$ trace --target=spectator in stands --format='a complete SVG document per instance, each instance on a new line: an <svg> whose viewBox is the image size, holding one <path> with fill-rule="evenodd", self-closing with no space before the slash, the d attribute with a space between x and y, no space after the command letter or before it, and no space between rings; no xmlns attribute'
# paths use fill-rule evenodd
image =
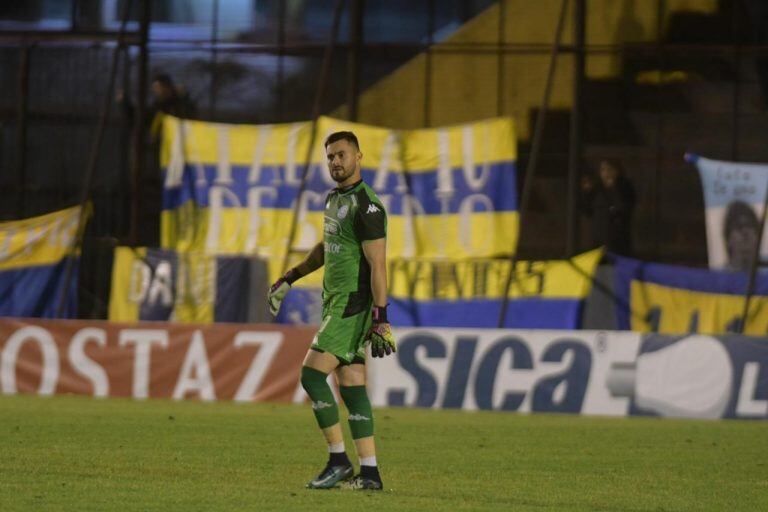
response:
<svg viewBox="0 0 768 512"><path fill-rule="evenodd" d="M591 218L591 230L592 242L594 246L605 246L609 251L626 256L632 256L632 235L631 230L632 216L636 199L633 185L624 174L623 169L620 162L612 160L602 160L599 166L598 179L586 174L581 181L582 194L581 201L581 209L584 214Z"/></svg>
<svg viewBox="0 0 768 512"><path fill-rule="evenodd" d="M169 75L160 73L155 76L151 86L154 98L150 108L154 110L175 116L187 118L193 115L195 110L195 105L184 88L180 86L176 86Z"/></svg>
<svg viewBox="0 0 768 512"><path fill-rule="evenodd" d="M148 107L146 115L146 120L153 123L158 113L163 113L179 117L187 118L195 116L196 106L183 87L176 86L170 76L164 73L159 73L154 76L151 87L153 97ZM132 123L135 107L128 97L120 89L117 94L117 100L121 105L126 116Z"/></svg>
<svg viewBox="0 0 768 512"><path fill-rule="evenodd" d="M175 85L169 75L161 73L154 76L151 86L152 96L143 118L147 132L145 153L139 179L142 191L142 207L140 211L138 241L138 245L159 246L159 221L162 199L162 188L160 162L160 151L162 132L162 114L166 114L186 118L194 116L195 105L184 89ZM126 149L130 143L130 134L135 126L136 119L135 106L123 91L118 91L116 99L122 108L124 116L124 144Z"/></svg>
<svg viewBox="0 0 768 512"><path fill-rule="evenodd" d="M723 225L723 239L728 259L725 269L736 271L749 271L751 265L755 247L759 240L760 223L755 212L751 206L742 201L733 201L728 205Z"/></svg>

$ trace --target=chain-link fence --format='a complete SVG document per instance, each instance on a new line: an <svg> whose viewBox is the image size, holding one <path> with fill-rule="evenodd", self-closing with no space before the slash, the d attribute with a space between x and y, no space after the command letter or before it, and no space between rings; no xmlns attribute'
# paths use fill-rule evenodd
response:
<svg viewBox="0 0 768 512"><path fill-rule="evenodd" d="M563 257L571 210L566 209L570 140L581 142L579 173L593 173L601 158L619 159L634 184L638 199L633 223L635 255L648 259L697 265L706 263L702 197L697 174L682 158L686 150L721 159L765 161L767 67L766 33L768 10L749 0L595 0L584 3L585 46L574 44L576 0L571 0L543 137L521 249L528 257ZM270 123L309 119L333 16L335 0L252 1L132 2L125 43L119 50L116 91L106 91L110 65L126 0L42 2L0 9L0 216L5 220L41 214L78 203L104 95L122 93L126 103L138 103L137 79L145 68L147 90L154 74L167 74L194 105L195 117L223 122ZM367 123L406 128L464 122L499 115L513 116L517 125L521 181L530 155L530 139L541 102L561 0L520 1L348 0L345 4L321 112ZM103 261L116 243L157 244L157 226L150 225L160 206L151 130L148 125L139 180L133 175L132 119L117 100L107 124L91 191L95 210L84 248L98 248L94 261ZM83 278L82 287L90 299L83 316L105 316L109 269L96 269ZM572 140L571 115L577 105L581 112L580 134ZM581 220L578 249L589 246L588 222ZM147 41L141 41L141 20L148 7L151 20ZM581 49L586 57L583 76L574 69ZM131 205L139 202L144 216L131 216ZM581 93L575 101L573 90L579 80Z"/></svg>

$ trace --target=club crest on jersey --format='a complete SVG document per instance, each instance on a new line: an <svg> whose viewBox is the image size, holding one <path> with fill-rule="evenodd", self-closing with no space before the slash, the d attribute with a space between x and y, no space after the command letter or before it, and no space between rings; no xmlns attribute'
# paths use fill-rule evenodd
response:
<svg viewBox="0 0 768 512"><path fill-rule="evenodd" d="M337 214L337 218L340 220L345 218L349 210L349 206L347 205L343 205L338 209Z"/></svg>
<svg viewBox="0 0 768 512"><path fill-rule="evenodd" d="M341 230L339 223L335 220L331 218L326 216L325 218L324 227L325 233L332 235L338 235Z"/></svg>
<svg viewBox="0 0 768 512"><path fill-rule="evenodd" d="M371 203L368 208L366 212L367 214L372 213L374 213L380 211L380 210L375 204Z"/></svg>

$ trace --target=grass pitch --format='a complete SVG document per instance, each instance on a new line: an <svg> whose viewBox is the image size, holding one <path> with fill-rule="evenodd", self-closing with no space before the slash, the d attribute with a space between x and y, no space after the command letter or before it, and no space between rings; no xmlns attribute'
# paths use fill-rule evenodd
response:
<svg viewBox="0 0 768 512"><path fill-rule="evenodd" d="M76 397L0 396L0 511L45 510L311 510L586 510L768 510L768 425L760 422L713 422L607 418L395 409L376 411L380 464L386 488L385 492L309 491L303 485L323 467L327 455L309 408L289 405L110 400Z"/></svg>

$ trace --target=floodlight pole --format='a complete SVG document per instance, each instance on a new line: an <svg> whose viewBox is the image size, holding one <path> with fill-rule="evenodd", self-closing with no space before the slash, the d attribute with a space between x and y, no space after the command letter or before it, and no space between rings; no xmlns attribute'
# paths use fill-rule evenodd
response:
<svg viewBox="0 0 768 512"><path fill-rule="evenodd" d="M750 266L749 277L747 287L744 298L744 305L740 322L738 326L738 334L743 334L746 327L751 299L755 289L757 270L760 265L760 256L761 248L766 221L768 214L768 181L767 181L760 224L758 237L754 247Z"/></svg>
<svg viewBox="0 0 768 512"><path fill-rule="evenodd" d="M583 138L583 123L582 119L583 103L582 99L585 70L585 51L586 11L585 0L574 0L574 11L573 15L574 27L574 67L573 74L572 107L570 113L568 183L567 219L566 258L571 258L578 252L579 228L579 183Z"/></svg>
<svg viewBox="0 0 768 512"><path fill-rule="evenodd" d="M145 158L145 122L147 98L147 83L148 53L147 49L149 28L151 17L151 0L140 0L139 54L138 59L137 90L137 104L132 120L133 124L132 129L131 194L130 241L135 247L139 242L139 221L141 187Z"/></svg>
<svg viewBox="0 0 768 512"><path fill-rule="evenodd" d="M348 73L347 96L347 119L354 122L357 121L359 97L361 68L361 51L363 40L363 22L364 0L350 0L350 12L349 16L350 34L350 48L348 51L348 59L347 63Z"/></svg>
<svg viewBox="0 0 768 512"><path fill-rule="evenodd" d="M16 199L18 207L16 211L20 213L22 217L26 217L26 161L27 139L27 123L29 111L29 79L30 57L30 46L25 44L21 49L17 87L18 96L17 113L17 177L16 184L18 192Z"/></svg>
<svg viewBox="0 0 768 512"><path fill-rule="evenodd" d="M218 81L217 78L218 44L219 6L219 0L214 0L212 4L211 45L209 96L208 100L209 116L211 120L216 120L216 110Z"/></svg>
<svg viewBox="0 0 768 512"><path fill-rule="evenodd" d="M310 132L305 161L302 170L302 175L293 210L291 226L289 232L285 254L282 266L282 273L287 271L292 251L293 243L298 227L298 220L301 203L301 198L306 188L308 176L312 158L312 154L317 136L317 127L331 66L331 60L337 39L341 16L344 6L345 0L336 0L331 31L324 52L323 62L314 100Z"/></svg>
<svg viewBox="0 0 768 512"><path fill-rule="evenodd" d="M522 239L524 215L528 208L534 176L536 171L538 158L540 152L542 137L546 119L546 115L549 105L558 56L560 48L567 10L568 0L562 0L559 18L551 48L547 78L542 98L541 107L537 116L528 163L526 170L519 209L518 248ZM509 300L508 296L510 287L515 276L519 250L516 247L509 259L510 263L510 268L503 292L502 302L497 327L502 328L506 318Z"/></svg>
<svg viewBox="0 0 768 512"><path fill-rule="evenodd" d="M105 93L95 137L91 148L81 190L81 195L79 205L80 209L76 231L65 258L65 266L61 289L59 295L56 311L56 317L62 317L66 302L67 292L72 276L75 254L82 245L88 214L87 204L90 196L90 192L107 120L108 120L114 100L114 88L116 80L119 57L120 52L125 40L125 33L131 6L133 0L126 0L122 15L122 19L117 41L113 51L107 89Z"/></svg>
<svg viewBox="0 0 768 512"><path fill-rule="evenodd" d="M497 117L503 116L505 103L504 95L506 78L505 61L506 52L500 50L506 46L506 0L499 0L497 35L497 42L499 49L497 56Z"/></svg>
<svg viewBox="0 0 768 512"><path fill-rule="evenodd" d="M436 0L427 0L428 15L427 24L427 36L425 52L425 69L424 92L423 117L423 126L426 128L430 127L432 122L432 84L433 66L432 49L434 41L436 8Z"/></svg>
<svg viewBox="0 0 768 512"><path fill-rule="evenodd" d="M278 2L277 11L277 16L278 20L277 27L277 61L275 81L276 85L276 93L274 117L277 122L282 122L284 115L283 102L284 104L284 93L283 91L285 71L284 61L285 47L285 43L286 7L285 2Z"/></svg>

